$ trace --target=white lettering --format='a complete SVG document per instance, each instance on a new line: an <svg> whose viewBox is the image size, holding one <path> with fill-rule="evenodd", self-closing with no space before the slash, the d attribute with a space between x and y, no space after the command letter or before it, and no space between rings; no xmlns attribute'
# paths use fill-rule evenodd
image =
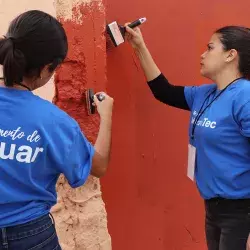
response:
<svg viewBox="0 0 250 250"><path fill-rule="evenodd" d="M197 126L201 126L203 121L201 120L200 119L197 123Z"/></svg>
<svg viewBox="0 0 250 250"><path fill-rule="evenodd" d="M199 126L210 128L214 129L215 127L216 129L216 123L215 121L211 121L207 118L204 118L202 119L198 121L197 121L196 125ZM195 111L194 110L193 115L191 119L191 124L194 124L195 120L195 117L193 117L197 115L197 112Z"/></svg>
<svg viewBox="0 0 250 250"><path fill-rule="evenodd" d="M21 127L19 127L15 130L6 130L0 129L0 136L3 137L9 137L13 140L20 139L24 137L25 135L25 133L21 131Z"/></svg>
<svg viewBox="0 0 250 250"><path fill-rule="evenodd" d="M44 149L43 148L39 148L37 147L33 156L31 160L31 162L34 162L37 157L39 152L43 152Z"/></svg>
<svg viewBox="0 0 250 250"><path fill-rule="evenodd" d="M204 126L208 119L209 118L205 118L203 122L202 126Z"/></svg>
<svg viewBox="0 0 250 250"><path fill-rule="evenodd" d="M25 136L23 132L22 132L18 134L17 138L20 139Z"/></svg>
<svg viewBox="0 0 250 250"><path fill-rule="evenodd" d="M22 146L17 149L20 151L25 151L23 152L19 152L16 156L17 161L21 162L30 163L31 161L32 152L32 148L28 146Z"/></svg>
<svg viewBox="0 0 250 250"><path fill-rule="evenodd" d="M27 139L28 141L33 142L33 141L38 142L41 138L38 134L37 136L38 131L37 130L33 132L33 134L28 136Z"/></svg>
<svg viewBox="0 0 250 250"><path fill-rule="evenodd" d="M10 131L5 131L3 134L4 137L8 136L9 132Z"/></svg>
<svg viewBox="0 0 250 250"><path fill-rule="evenodd" d="M18 162L29 163L34 162L39 154L40 152L41 154L44 150L45 149L37 147L34 149L34 153L33 155L33 150L31 147L27 146L21 146L18 148L17 149L16 144L11 144L8 152L6 148L6 143L1 142L0 147L0 159L4 159L4 160L8 159L10 160L14 160L15 157L16 149L19 151L16 155L16 159Z"/></svg>
<svg viewBox="0 0 250 250"><path fill-rule="evenodd" d="M211 122L209 121L207 121L205 125L205 127L209 127Z"/></svg>
<svg viewBox="0 0 250 250"><path fill-rule="evenodd" d="M0 159L7 160L15 160L19 162L26 163L30 163L35 161L40 154L40 153L44 152L44 149L40 147L36 147L36 148L26 145L10 144L3 142L2 143L0 139ZM17 139L21 139L25 137L25 133L21 130L21 127L16 128L18 129L12 130L4 130L0 128L0 138L3 137L5 138L8 137L7 141L13 141ZM39 135L37 130L34 131L26 137L26 139L29 143L36 143L41 140L41 136Z"/></svg>
<svg viewBox="0 0 250 250"><path fill-rule="evenodd" d="M213 130L216 126L216 122L211 122L210 128L211 127Z"/></svg>
<svg viewBox="0 0 250 250"><path fill-rule="evenodd" d="M0 158L3 159L9 159L13 160L14 158L15 149L16 145L15 144L11 144L10 150L8 155L5 155L5 149L6 143L1 142L0 149Z"/></svg>
<svg viewBox="0 0 250 250"><path fill-rule="evenodd" d="M12 132L10 134L12 138L12 140L15 140L17 138L21 139L24 135L24 133L22 132L20 132L21 127L19 127L15 130L9 132ZM14 135L13 133L14 131Z"/></svg>
<svg viewBox="0 0 250 250"><path fill-rule="evenodd" d="M18 137L19 133L18 135L16 134L20 131L21 127L18 127L17 129L13 131L14 133L12 137L12 140L14 140Z"/></svg>

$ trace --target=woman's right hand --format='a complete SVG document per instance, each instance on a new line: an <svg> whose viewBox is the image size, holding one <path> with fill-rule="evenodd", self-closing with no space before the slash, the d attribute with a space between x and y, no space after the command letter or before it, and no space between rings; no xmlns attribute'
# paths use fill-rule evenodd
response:
<svg viewBox="0 0 250 250"><path fill-rule="evenodd" d="M127 33L126 32L126 37L127 41L131 44L134 49L139 49L144 47L145 45L145 44L140 28L137 27L133 29L128 26L129 24L130 23L126 23L125 25Z"/></svg>
<svg viewBox="0 0 250 250"><path fill-rule="evenodd" d="M113 105L114 101L112 97L103 92L99 92L94 95L94 102L98 112L102 120L103 119L110 118L112 117ZM100 94L101 94L105 96L105 98L101 101L98 100L97 95Z"/></svg>

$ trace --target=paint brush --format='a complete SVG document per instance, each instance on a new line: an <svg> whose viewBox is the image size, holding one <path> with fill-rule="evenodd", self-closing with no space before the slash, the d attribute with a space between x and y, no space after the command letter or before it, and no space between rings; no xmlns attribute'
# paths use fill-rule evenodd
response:
<svg viewBox="0 0 250 250"><path fill-rule="evenodd" d="M125 39L126 27L118 24L116 21L113 22L107 25L107 29L106 29L110 39L107 39L107 49L109 49L115 46L116 47L125 42ZM133 22L128 25L130 28L134 28L146 22L147 19L145 17L143 18L137 19L137 20ZM111 42L109 41L111 40Z"/></svg>
<svg viewBox="0 0 250 250"><path fill-rule="evenodd" d="M85 94L86 94L86 102L88 114L91 115L95 113L96 109L95 105L94 104L94 94L95 96L93 89L88 89ZM96 96L99 101L103 101L105 99L105 95L102 93L97 94Z"/></svg>

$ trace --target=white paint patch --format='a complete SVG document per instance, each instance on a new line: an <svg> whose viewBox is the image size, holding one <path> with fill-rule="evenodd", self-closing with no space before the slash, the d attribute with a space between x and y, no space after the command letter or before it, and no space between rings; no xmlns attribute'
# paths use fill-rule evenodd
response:
<svg viewBox="0 0 250 250"><path fill-rule="evenodd" d="M79 6L83 4L86 5L88 5L93 2L98 2L98 4L101 10L103 7L103 5L101 0L55 0L56 8L56 16L63 19L64 20L72 20L78 24L81 24L82 22L82 15L79 8L76 8ZM73 10L75 7L76 11L73 17Z"/></svg>

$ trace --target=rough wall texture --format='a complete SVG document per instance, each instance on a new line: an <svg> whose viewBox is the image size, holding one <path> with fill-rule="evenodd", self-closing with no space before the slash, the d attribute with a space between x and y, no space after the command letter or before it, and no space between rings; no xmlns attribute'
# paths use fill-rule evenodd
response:
<svg viewBox="0 0 250 250"><path fill-rule="evenodd" d="M53 79L45 86L34 92L45 99L52 101L53 96L56 104L67 112L79 122L87 137L94 143L99 123L97 116L88 117L85 107L84 94L86 88L93 87L96 91L105 90L106 82L106 62L105 39L103 35L105 20L105 13L102 1L63 0L51 1L53 0L7 0L0 0L0 34L5 34L10 21L19 14L27 10L34 9L39 9L58 17L63 23L68 35L70 48L68 57L66 62L57 73L55 80L56 90L56 97ZM58 195L58 204L52 209L56 222L60 241L64 250L111 250L111 239L108 233L105 207L101 197L100 181L91 176L85 186L77 189L71 189L63 177L61 177L57 185Z"/></svg>
<svg viewBox="0 0 250 250"><path fill-rule="evenodd" d="M154 100L147 86L138 62L129 46L125 44L108 51L107 58L107 64L108 92L115 98L115 104L113 126L113 137L112 160L109 173L102 181L103 192L108 214L109 230L112 237L112 245L115 250L205 250L203 203L198 194L195 185L186 178L187 149L187 137L189 113L165 106ZM207 81L199 76L199 62L201 53L206 49L206 45L213 31L220 26L228 24L241 24L250 26L249 11L249 0L238 1L234 0L194 0L190 1L162 0L147 1L143 0L107 0L107 18L109 22L116 20L122 24L140 17L146 16L148 20L142 28L147 43L158 65L174 85L196 85Z"/></svg>
<svg viewBox="0 0 250 250"><path fill-rule="evenodd" d="M103 35L105 20L105 12L101 0L95 1L58 0L56 3L57 16L63 24L66 30L69 42L69 53L65 62L57 72L55 78L56 94L53 102L78 121L85 134L90 141L94 142L96 137L99 121L97 116L88 116L85 103L85 92L86 88L93 88L97 91L101 90L105 90L106 82L106 62L105 39ZM62 175L59 180L57 188L58 194L58 204L53 208L52 212L55 218L61 245L64 250L111 250L111 239L108 233L105 207L102 200L99 180L95 178L90 177L85 185L77 189L71 189L65 179Z"/></svg>

